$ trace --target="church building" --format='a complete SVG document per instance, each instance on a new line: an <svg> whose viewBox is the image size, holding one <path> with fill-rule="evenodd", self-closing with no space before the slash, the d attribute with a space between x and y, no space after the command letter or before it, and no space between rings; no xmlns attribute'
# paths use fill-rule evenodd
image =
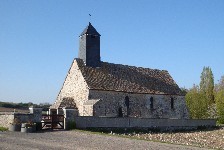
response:
<svg viewBox="0 0 224 150"><path fill-rule="evenodd" d="M51 109L61 109L65 107L75 108L77 110L78 116L119 117L129 117L152 118L176 118L180 119L189 117L188 111L185 100L184 94L166 70L162 70L138 67L119 64L115 64L101 61L100 52L100 35L90 22L89 24L84 30L79 37L79 51L78 58L74 59L68 72L62 87L57 97L55 102L51 107Z"/></svg>

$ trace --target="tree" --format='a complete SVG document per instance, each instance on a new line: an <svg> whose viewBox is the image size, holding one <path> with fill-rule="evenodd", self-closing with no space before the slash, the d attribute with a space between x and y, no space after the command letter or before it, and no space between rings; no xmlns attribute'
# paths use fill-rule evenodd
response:
<svg viewBox="0 0 224 150"><path fill-rule="evenodd" d="M200 88L200 92L205 95L208 101L209 105L213 104L214 102L214 77L212 71L210 67L204 67L202 72L201 75Z"/></svg>
<svg viewBox="0 0 224 150"><path fill-rule="evenodd" d="M217 92L221 90L224 90L224 75L220 77L222 78L219 80L218 79L218 84L215 85L215 90L213 91Z"/></svg>
<svg viewBox="0 0 224 150"><path fill-rule="evenodd" d="M188 89L184 88L186 87L182 87L180 88L184 96L185 95L188 93Z"/></svg>
<svg viewBox="0 0 224 150"><path fill-rule="evenodd" d="M221 90L216 93L215 99L217 107L218 121L218 122L223 124L224 122L224 89Z"/></svg>
<svg viewBox="0 0 224 150"><path fill-rule="evenodd" d="M207 111L208 105L208 101L205 95L200 92L199 91L199 87L195 85L194 85L192 89L191 88L187 94L186 93L185 99L186 97L186 102L189 109L190 115L191 118L194 119L204 119L208 117Z"/></svg>

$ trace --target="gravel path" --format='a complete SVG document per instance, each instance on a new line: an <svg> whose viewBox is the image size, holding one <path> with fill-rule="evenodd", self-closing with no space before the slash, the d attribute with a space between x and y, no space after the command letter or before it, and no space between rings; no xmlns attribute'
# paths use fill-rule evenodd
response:
<svg viewBox="0 0 224 150"><path fill-rule="evenodd" d="M16 150L14 149L21 150L57 150L61 149L68 150L81 150L86 149L84 150L105 149L109 150L120 149L129 150L134 149L132 150L141 149L147 149L160 150L158 149L167 150L193 150L200 149L199 147L195 147L179 145L170 144L155 142L125 138L114 136L103 135L97 134L93 134L88 132L74 131L52 131L54 132L32 133L8 132L0 132L0 150L6 150L4 149L12 150Z"/></svg>

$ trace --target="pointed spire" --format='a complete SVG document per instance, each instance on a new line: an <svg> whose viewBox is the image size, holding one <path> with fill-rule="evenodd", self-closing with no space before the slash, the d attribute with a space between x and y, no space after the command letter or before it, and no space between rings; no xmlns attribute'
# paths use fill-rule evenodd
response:
<svg viewBox="0 0 224 150"><path fill-rule="evenodd" d="M93 35L97 36L101 36L92 25L89 21L89 24L80 35L81 36L85 34Z"/></svg>

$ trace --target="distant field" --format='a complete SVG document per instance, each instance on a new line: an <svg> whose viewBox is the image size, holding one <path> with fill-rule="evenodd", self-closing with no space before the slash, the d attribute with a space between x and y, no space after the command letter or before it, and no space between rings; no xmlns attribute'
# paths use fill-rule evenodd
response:
<svg viewBox="0 0 224 150"><path fill-rule="evenodd" d="M14 112L14 108L10 108L0 107L0 112ZM29 111L28 107L27 109L15 109L15 112L20 112L24 113L29 112Z"/></svg>

